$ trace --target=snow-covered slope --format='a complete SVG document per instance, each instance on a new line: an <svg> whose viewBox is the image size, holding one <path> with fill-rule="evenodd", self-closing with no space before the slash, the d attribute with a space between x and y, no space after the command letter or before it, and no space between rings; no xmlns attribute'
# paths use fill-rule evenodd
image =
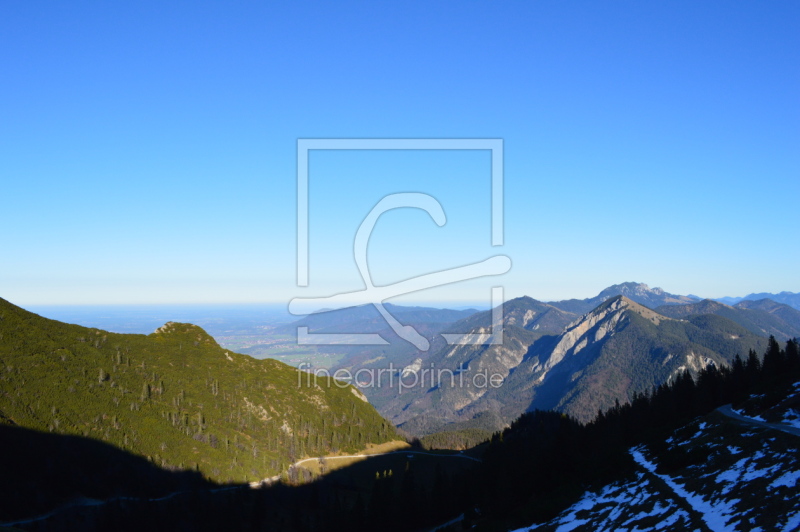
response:
<svg viewBox="0 0 800 532"><path fill-rule="evenodd" d="M610 531L635 530L788 531L800 531L800 437L766 426L762 423L736 420L717 411L678 430L663 444L637 447L630 450L631 457L638 464L634 477L606 486L598 491L585 493L581 500L549 522L521 529L517 531Z"/></svg>

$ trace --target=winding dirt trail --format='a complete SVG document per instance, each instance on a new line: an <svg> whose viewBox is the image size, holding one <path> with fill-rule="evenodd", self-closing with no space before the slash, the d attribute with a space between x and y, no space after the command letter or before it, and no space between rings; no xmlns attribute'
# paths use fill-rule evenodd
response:
<svg viewBox="0 0 800 532"><path fill-rule="evenodd" d="M800 429L792 426L778 423L771 423L757 420L740 414L734 411L731 405L729 404L718 408L717 411L725 416L743 423L750 424L755 426L777 430L800 437Z"/></svg>

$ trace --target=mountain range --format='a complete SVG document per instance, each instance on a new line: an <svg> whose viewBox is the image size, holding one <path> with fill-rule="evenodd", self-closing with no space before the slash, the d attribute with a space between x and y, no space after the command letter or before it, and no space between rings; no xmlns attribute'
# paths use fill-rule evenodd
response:
<svg viewBox="0 0 800 532"><path fill-rule="evenodd" d="M687 318L694 315L712 314L724 317L740 325L754 334L767 337L774 336L780 340L786 340L800 336L800 312L788 305L777 303L769 299L753 300L744 300L730 306L717 301L707 299L697 303L682 305L659 306L655 310L660 314L674 318Z"/></svg>
<svg viewBox="0 0 800 532"><path fill-rule="evenodd" d="M736 354L746 356L750 349L761 351L770 335L782 340L800 336L800 311L769 300L739 302L733 307L714 301L673 294L635 282L613 285L590 299L542 302L529 297L516 298L503 304L503 345L447 345L440 333L489 335L492 319L492 311L474 312L448 325L437 321L435 334L430 335L431 348L425 353L402 341L389 349L380 346L357 357L348 357L337 367L378 372L392 363L397 376L413 380L413 375L445 374L445 382L429 381L402 391L384 381L361 389L382 414L409 433L424 435L443 430L478 429L497 430L524 412L534 409L558 409L584 421L592 420L598 409L629 401L635 393L662 383L686 368L695 373L709 364L727 366ZM461 376L480 374L496 375L500 386L477 389L469 383L449 387L450 373ZM321 331L343 326L320 315L315 317ZM379 321L370 329L379 330Z"/></svg>
<svg viewBox="0 0 800 532"><path fill-rule="evenodd" d="M785 291L778 293L752 293L743 297L724 297L715 299L718 301L730 305L734 305L743 301L754 301L767 299L790 306L795 309L800 310L800 293L796 293Z"/></svg>
<svg viewBox="0 0 800 532"><path fill-rule="evenodd" d="M470 375L482 373L501 376L502 386L475 387L468 378L465 385L449 386L449 381L435 387L416 387L396 396L394 401L381 409L394 422L410 433L423 434L449 428L459 428L481 414L485 429L496 430L492 423L508 423L524 412L536 409L562 411L584 422L592 420L599 410L630 401L635 394L667 381L684 370L696 373L708 365L727 366L737 354L744 356L752 349L760 351L766 346L766 340L727 318L711 314L693 315L684 319L669 318L623 296L615 296L569 324L558 334L537 335L523 334L513 323L504 328L504 344L496 346L455 346L432 354L423 364L453 370L464 367Z"/></svg>
<svg viewBox="0 0 800 532"><path fill-rule="evenodd" d="M345 369L353 372L378 365L395 364L407 365L417 358L444 348L446 344L441 333L465 334L477 327L488 327L491 322L491 313L468 309L459 311L424 307L407 307L386 303L385 307L402 324L412 327L428 340L430 347L426 352L421 352L413 345L399 337L388 325L372 304L331 311L321 311L275 329L274 334L297 339L297 327L308 327L308 333L335 333L344 335L337 345L313 345L314 350L342 357L331 369ZM537 334L558 334L568 324L609 298L619 295L624 295L644 305L654 306L695 302L694 298L667 293L659 288L651 288L641 283L627 282L608 287L594 297L580 300L576 299L552 302L541 302L528 297L519 298L504 303L503 312L509 316L505 323ZM347 333L377 333L386 341L386 345L348 345ZM382 405L387 393L367 391L368 397L378 406ZM264 348L257 346L252 348L244 348L241 352L263 357Z"/></svg>
<svg viewBox="0 0 800 532"><path fill-rule="evenodd" d="M608 299L617 296L624 296L637 303L652 308L663 305L680 304L687 304L699 300L694 296L686 296L671 294L658 287L650 288L647 284L634 282L626 282L610 286L603 290L595 297L580 300L575 299L553 302L549 304L562 310L578 314L583 314L590 311Z"/></svg>
<svg viewBox="0 0 800 532"><path fill-rule="evenodd" d="M316 312L290 324L276 329L278 333L290 334L295 333L297 327L308 327L310 332L347 334L348 333L373 333L391 330L382 316L372 304L368 304L336 310ZM437 324L447 324L457 321L477 312L475 309L459 310L444 309L415 306L403 306L385 303L384 308L404 324L431 324L435 328Z"/></svg>

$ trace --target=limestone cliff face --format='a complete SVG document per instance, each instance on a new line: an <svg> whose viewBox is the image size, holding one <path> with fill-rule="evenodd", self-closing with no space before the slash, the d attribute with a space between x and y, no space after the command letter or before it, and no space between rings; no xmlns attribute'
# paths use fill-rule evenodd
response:
<svg viewBox="0 0 800 532"><path fill-rule="evenodd" d="M469 409L490 393L493 388L486 381L493 375L496 383L502 383L523 360L530 346L540 335L507 323L504 327L502 345L449 345L424 360L419 357L401 371L401 376L406 377L406 382L413 381L412 373L421 376L419 384L396 395L383 411L388 411L394 423L401 424L419 415L435 410L435 417L446 422L458 420ZM477 327L470 333L477 336L476 344L489 339L491 332L489 327Z"/></svg>
<svg viewBox="0 0 800 532"><path fill-rule="evenodd" d="M512 304L508 312L504 314L504 340L502 345L479 346L475 345L450 345L427 361L429 369L448 368L467 376L452 387L433 382L427 390L412 390L404 399L401 412L391 419L399 425L435 409L438 418L447 422L458 421L485 410L510 412L511 417L525 410L535 393L535 389L545 381L551 371L566 371L581 364L581 352L603 342L607 338L613 335L628 310L657 317L652 311L624 297L619 296L609 300L593 311L569 323L560 334L543 338L534 331L528 332L523 328L531 325L542 314L553 311L560 313L562 318L569 315L553 308L542 308L536 300L523 301L525 306ZM502 388L510 378L512 382L523 380L517 394L504 395ZM471 331L483 340L490 338L489 327L477 327ZM403 370L403 374L419 371L423 362L419 359ZM476 375L492 376L500 386L486 386L483 378L474 379Z"/></svg>
<svg viewBox="0 0 800 532"><path fill-rule="evenodd" d="M628 306L626 298L620 298L611 304L600 310L587 314L569 326L565 332L561 334L558 342L544 365L539 367L543 371L542 380L547 372L561 362L568 355L576 355L591 343L598 342L604 339L607 335L612 334L615 327L623 315L622 311Z"/></svg>
<svg viewBox="0 0 800 532"><path fill-rule="evenodd" d="M492 414L493 423L509 422L523 412L533 409L554 409L564 411L583 421L590 421L600 408L610 408L615 401L628 402L633 393L648 390L685 370L696 373L711 364L727 365L736 354L746 355L749 348L761 349L759 342L763 341L732 321L717 316L683 319L666 317L624 296L616 296L606 300L593 310L569 323L560 334L542 335L519 327L530 326L538 311L529 312L518 309L507 318L503 346L449 346L429 360L437 367L456 368L469 377L481 373L495 376L499 386L477 386L469 378L453 386L441 384L407 395L399 413L393 420L412 432L419 434L439 430L448 423L468 423L479 415ZM477 327L473 332L489 333Z"/></svg>
<svg viewBox="0 0 800 532"><path fill-rule="evenodd" d="M603 341L614 334L627 312L633 312L657 325L663 320L668 319L643 306L638 304L624 296L618 296L611 299L593 311L583 316L568 326L564 332L560 335L557 343L543 364L537 364L532 368L533 372L541 371L538 380L543 381L548 372L570 357L577 357L581 351Z"/></svg>

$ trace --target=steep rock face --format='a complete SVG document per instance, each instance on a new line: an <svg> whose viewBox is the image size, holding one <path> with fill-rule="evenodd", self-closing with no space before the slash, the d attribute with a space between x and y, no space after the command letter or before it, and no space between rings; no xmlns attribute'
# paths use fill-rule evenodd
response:
<svg viewBox="0 0 800 532"><path fill-rule="evenodd" d="M492 426L479 425L493 430L527 410L535 408L564 410L583 420L590 420L600 408L612 407L615 400L628 401L633 393L661 383L684 370L695 372L710 364L726 364L737 354L746 355L750 348L760 349L762 340L755 337L770 329L737 319L745 312L721 304L672 294L640 283L625 283L607 288L594 298L569 302L544 303L525 296L506 302L503 307L504 338L503 345L448 345L440 335L435 336L427 353L412 351L401 355L371 355L361 367L382 368L393 362L396 376L417 382L403 390L385 385L362 390L384 415L413 434L425 434L453 424L473 427L476 419L491 420ZM492 312L478 312L439 330L443 333L472 333L485 342L491 334ZM656 312L642 302L663 305ZM498 386L484 385L489 376ZM485 375L477 384L471 379L480 374Z"/></svg>
<svg viewBox="0 0 800 532"><path fill-rule="evenodd" d="M449 422L463 422L482 412L508 412L509 419L524 411L530 401L529 388L541 383L549 371L560 363L565 356L577 354L591 342L599 341L612 332L621 315L620 307L635 303L624 300L609 302L594 312L575 320L559 335L535 335L517 326L530 326L538 314L557 313L563 319L575 316L528 298L520 298L510 302L509 311L504 314L504 343L498 346L448 346L430 359L431 368L446 368L458 371L459 376L467 376L452 386L447 383L435 383L425 391L421 389L405 397L399 414L391 419L411 432L431 432ZM524 372L524 389L522 395L507 395L500 390L526 360L529 362ZM473 323L485 323L486 316L472 316ZM488 328L478 327L472 333L488 335ZM492 383L486 382L491 377Z"/></svg>
<svg viewBox="0 0 800 532"><path fill-rule="evenodd" d="M403 372L412 368L415 372L426 372L417 385L404 390L394 396L391 403L382 411L394 413L390 418L394 423L403 424L421 415L420 422L427 427L418 432L431 432L447 423L471 419L472 415L465 413L471 411L473 405L493 389L488 382L488 377L494 375L497 382L501 382L521 363L531 344L540 335L512 325L504 327L502 345L448 345L414 368L406 367ZM472 334L489 335L489 328L476 328ZM412 429L416 422L406 427Z"/></svg>
<svg viewBox="0 0 800 532"><path fill-rule="evenodd" d="M709 364L727 365L737 353L745 356L750 348L759 348L765 341L728 320L716 317L712 321L670 319L619 295L600 306L562 334L551 351L546 345L533 344L528 358L517 370L508 384L510 396L518 398L516 404L518 409L523 398L529 398L527 409L557 409L568 413L583 421L591 420L599 408L610 408L616 400L627 402L636 391L643 391L668 380L685 369L695 373Z"/></svg>
<svg viewBox="0 0 800 532"><path fill-rule="evenodd" d="M583 421L591 420L599 408L610 408L616 401L627 402L636 391L643 391L668 380L683 370L697 372L708 364L727 365L737 353L745 356L750 348L761 350L766 342L730 320L716 316L694 316L689 319L675 319L664 316L623 296L617 296L607 300L591 312L572 322L561 334L537 336L526 344L525 338L512 333L520 329L510 326L511 342L489 348L463 347L446 349L442 358L463 365L471 376L478 371L487 371L503 381L500 386L476 387L471 381L464 385L432 387L409 397L396 421L412 432L423 433L441 429L444 423L465 423L483 411L498 414L494 419L509 421L525 411L535 409L557 409L568 413Z"/></svg>
<svg viewBox="0 0 800 532"><path fill-rule="evenodd" d="M363 368L374 373L387 367L390 361L398 372L398 376L414 380L412 373L419 376L420 383L408 389L389 386L385 374L380 386L372 386L362 390L385 416L398 424L406 422L437 404L435 415L454 422L459 416L453 412L467 409L487 391L474 389L471 382L464 384L457 393L438 385L436 376L442 375L441 381L448 383L450 374L464 377L482 372L488 375L496 374L505 378L523 359L533 341L545 334L557 334L578 316L528 297L522 297L505 302L503 306L503 321L504 337L502 345L448 345L440 334L432 338L429 352L416 351L382 358L372 356L363 366L354 365L350 368L355 372ZM477 335L477 344L489 340L492 329L492 310L473 314L443 328L441 333ZM426 378L422 387L422 371Z"/></svg>
<svg viewBox="0 0 800 532"><path fill-rule="evenodd" d="M559 335L568 326L603 303L621 294L634 301L652 306L657 304L691 302L692 298L670 294L658 288L652 288L640 283L622 283L603 290L598 296L589 299L546 303L527 297L513 299L502 304L504 329L511 331L529 331L535 335L529 342L516 333L519 345L510 342L501 349L476 349L471 346L452 346L447 344L441 334L479 334L483 342L487 339L492 325L492 311L471 313L450 324L432 323L418 324L421 309L413 308L407 321L401 314L406 310L392 306L391 310L402 323L411 323L431 342L428 352L421 352L386 329L384 320L367 306L309 316L304 323L314 332L355 332L354 324L369 325L366 330L377 331L393 345L379 348L371 346L336 346L321 349L326 352L332 350L346 355L334 369L346 369L354 373L364 369L375 372L391 365L395 368L404 368L420 357L425 363L421 369L445 369L455 371L463 364L483 354L495 358L494 362L471 367L475 371L496 365L500 368L497 374L506 377L519 364L533 341L538 337ZM371 387L363 391L383 414L399 423L405 422L413 408L409 408L413 398L417 398L422 392L404 391L404 397L398 397L398 390L386 387ZM431 315L437 320L443 319L438 310ZM456 404L464 404L464 399Z"/></svg>
<svg viewBox="0 0 800 532"><path fill-rule="evenodd" d="M620 296L610 303L584 316L569 326L559 337L557 344L553 349L544 365L538 364L534 367L534 371L541 370L542 374L538 379L543 380L547 372L561 362L568 354L576 355L590 344L601 341L607 336L613 333L623 314L620 310L628 307L631 301Z"/></svg>

